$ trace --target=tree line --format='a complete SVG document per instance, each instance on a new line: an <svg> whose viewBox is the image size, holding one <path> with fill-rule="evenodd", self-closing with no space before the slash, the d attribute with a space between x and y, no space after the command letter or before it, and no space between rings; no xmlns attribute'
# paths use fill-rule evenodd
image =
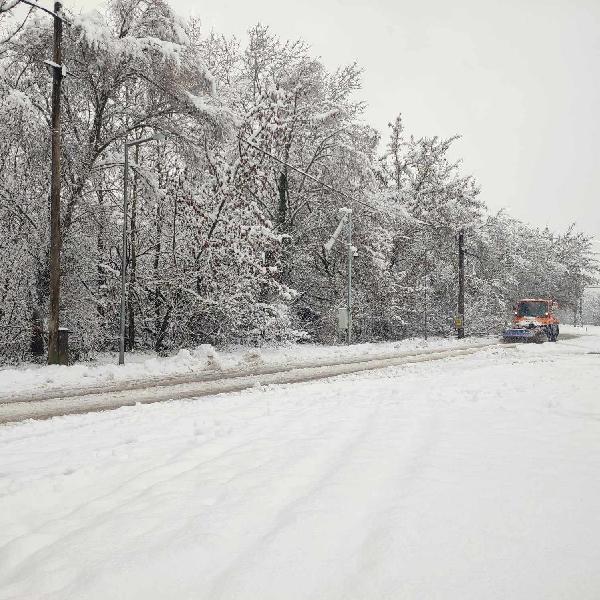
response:
<svg viewBox="0 0 600 600"><path fill-rule="evenodd" d="M337 308L345 304L347 252L340 243L328 254L322 247L338 225L341 208L353 209L354 276L354 337L358 340L396 339L422 333L425 313L431 333L448 334L457 309L457 232L464 230L467 243L466 332L476 334L499 330L516 298L529 295L554 296L563 306L575 307L597 272L588 237L569 226L562 234L530 226L503 212L493 214L487 209L477 182L451 156L456 138L409 136L399 115L382 134L366 123L360 94L362 70L354 63L329 72L303 41L285 41L260 23L250 30L246 41L201 30L197 19L180 19L164 0L113 0L104 9L83 15L70 13L62 50L69 72L62 85L62 277L61 324L70 328L81 354L118 347L122 219L126 218L130 233L126 253L128 268L127 347L166 352L203 343L222 345L307 340L329 343L336 339ZM40 352L48 306L50 115L51 80L45 66L52 40L51 21L33 13L21 24L4 19L5 33L0 36L0 361L20 360ZM130 154L130 194L128 215L122 213L124 142L146 137L156 131L167 133L166 140L133 147ZM0 24L16 3L0 1Z"/></svg>

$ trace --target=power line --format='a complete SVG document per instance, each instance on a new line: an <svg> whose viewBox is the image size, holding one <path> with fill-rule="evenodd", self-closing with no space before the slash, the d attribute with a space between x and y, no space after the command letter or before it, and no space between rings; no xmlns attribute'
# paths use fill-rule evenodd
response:
<svg viewBox="0 0 600 600"><path fill-rule="evenodd" d="M354 202L367 208L373 211L377 211L378 209L363 201L359 200L340 190L322 181L302 170L287 162L282 160L251 142L241 136L237 136L239 140L245 143L249 146L262 153L279 163L293 170L316 183L340 195L354 203Z"/></svg>
<svg viewBox="0 0 600 600"><path fill-rule="evenodd" d="M303 170L279 158L246 139L238 134L237 139L279 163L289 168L321 186L349 200L350 202L358 204L374 212L379 212L382 210L375 207L368 203L358 199L322 181ZM176 94L169 90L167 90L162 86L144 74L138 73L138 75L160 90L176 99L178 102L187 103L181 98ZM408 215L414 222L437 229L445 228L443 226L435 225L431 223L425 222ZM179 136L198 148L199 146L184 136Z"/></svg>
<svg viewBox="0 0 600 600"><path fill-rule="evenodd" d="M246 139L238 134L237 139L279 163L302 175L320 186L340 195L348 200L352 203L358 204L374 212L380 212L384 209L379 209L364 201L358 199L322 181L303 170L279 158ZM166 89L158 83L154 81L146 75L141 73L136 74L158 89L180 102L187 103L175 93ZM420 220L404 212L402 216L411 220L412 222L436 229L441 229L448 228L448 226L438 225ZM199 145L188 138L180 134L175 134L179 137L183 139L195 147L200 147ZM180 87L175 85L176 88Z"/></svg>

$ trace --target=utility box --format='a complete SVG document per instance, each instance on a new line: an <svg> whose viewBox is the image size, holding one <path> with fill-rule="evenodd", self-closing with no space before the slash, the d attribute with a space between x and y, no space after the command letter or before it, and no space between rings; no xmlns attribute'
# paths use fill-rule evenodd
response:
<svg viewBox="0 0 600 600"><path fill-rule="evenodd" d="M69 335L71 331L70 329L64 327L60 327L58 331L58 363L61 365L69 365Z"/></svg>
<svg viewBox="0 0 600 600"><path fill-rule="evenodd" d="M341 307L343 308L338 308L338 334L345 334L348 328L348 311L346 307Z"/></svg>

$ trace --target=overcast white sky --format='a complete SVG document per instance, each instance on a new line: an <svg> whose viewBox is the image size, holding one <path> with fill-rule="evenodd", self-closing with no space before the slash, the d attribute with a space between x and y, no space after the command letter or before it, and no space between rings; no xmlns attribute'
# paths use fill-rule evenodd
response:
<svg viewBox="0 0 600 600"><path fill-rule="evenodd" d="M365 69L364 86L360 98L368 102L367 120L382 132L398 112L402 112L408 132L420 136L462 134L456 151L464 160L464 171L476 175L482 187L482 196L493 211L505 207L516 217L541 226L563 229L574 220L580 229L600 237L600 80L600 0L305 0L299 3L282 0L170 0L179 14L196 14L207 29L243 37L248 28L259 21L270 26L281 38L304 38L330 69L356 60ZM90 7L100 4L99 0L63 1L70 9L79 4Z"/></svg>

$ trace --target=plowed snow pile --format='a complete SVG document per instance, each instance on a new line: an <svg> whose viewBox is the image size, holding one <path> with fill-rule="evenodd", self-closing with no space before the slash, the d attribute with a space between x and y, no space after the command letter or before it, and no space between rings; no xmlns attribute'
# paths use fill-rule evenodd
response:
<svg viewBox="0 0 600 600"><path fill-rule="evenodd" d="M10 402L12 398L32 394L48 393L55 398L76 388L82 395L87 391L97 391L99 387L125 383L137 383L151 385L162 381L195 374L199 375L216 372L228 373L232 371L270 365L291 367L309 362L326 362L333 359L376 356L382 353L436 348L443 349L458 348L472 344L473 340L464 339L432 338L426 341L417 337L396 342L364 343L347 346L324 346L312 344L294 344L263 348L238 348L227 351L218 351L210 345L202 345L192 349L183 349L173 356L161 357L148 353L125 353L125 365L117 365L117 354L104 353L89 361L68 366L25 363L22 367L0 367L0 402ZM476 338L477 343L488 341L493 342L495 338Z"/></svg>
<svg viewBox="0 0 600 600"><path fill-rule="evenodd" d="M491 348L470 356L392 368L310 383L264 388L189 402L169 402L0 427L0 598L176 599L457 599L561 599L596 600L600 597L600 355L599 334L552 344Z"/></svg>

